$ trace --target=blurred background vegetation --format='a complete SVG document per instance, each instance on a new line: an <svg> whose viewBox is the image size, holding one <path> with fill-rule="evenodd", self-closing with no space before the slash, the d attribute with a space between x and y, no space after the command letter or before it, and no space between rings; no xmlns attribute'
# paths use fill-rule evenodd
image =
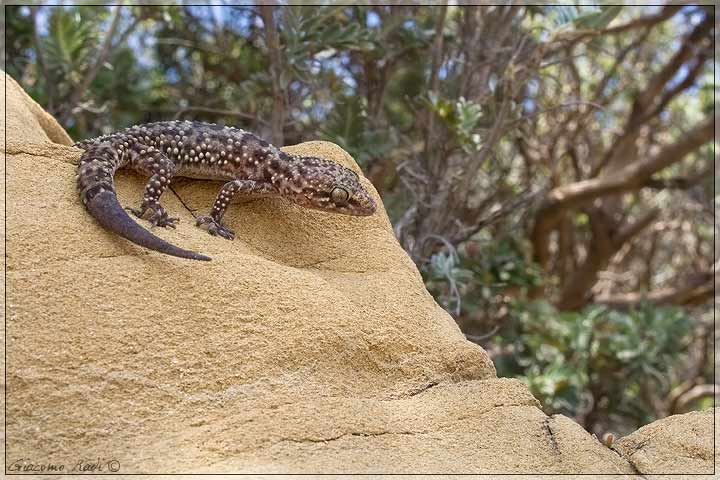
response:
<svg viewBox="0 0 720 480"><path fill-rule="evenodd" d="M500 375L523 379L549 412L568 414L596 434L623 434L657 418L713 405L714 285L718 264L715 258L714 102L717 94L714 76L713 40L717 26L713 7L672 5L655 7L499 6L188 6L28 6L6 7L6 70L78 140L144 122L181 118L238 125L283 146L317 138L335 142L353 154L381 194L400 242L418 266L437 301L452 314L469 339L484 346L493 357Z"/></svg>

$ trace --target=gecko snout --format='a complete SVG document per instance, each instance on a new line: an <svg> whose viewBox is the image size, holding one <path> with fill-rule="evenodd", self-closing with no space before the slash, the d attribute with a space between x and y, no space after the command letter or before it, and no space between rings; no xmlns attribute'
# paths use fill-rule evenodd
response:
<svg viewBox="0 0 720 480"><path fill-rule="evenodd" d="M377 209L377 205L375 201L368 192L362 191L357 197L353 203L353 208L354 212L352 214L359 216L369 216L374 214Z"/></svg>

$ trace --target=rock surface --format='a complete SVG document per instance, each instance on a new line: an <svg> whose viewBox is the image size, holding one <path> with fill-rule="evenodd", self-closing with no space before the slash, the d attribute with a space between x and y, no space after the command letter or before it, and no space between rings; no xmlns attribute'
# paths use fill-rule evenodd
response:
<svg viewBox="0 0 720 480"><path fill-rule="evenodd" d="M52 463L71 471L80 462L120 465L119 473L272 472L312 473L369 472L402 473L634 473L633 466L564 416L547 417L525 387L515 380L497 378L486 352L465 339L453 321L430 297L416 268L395 239L383 208L373 217L355 218L302 209L280 199L262 199L230 207L225 220L238 234L234 243L210 236L193 226L193 214L208 209L218 187L218 183L178 180L163 201L171 214L182 218L178 230L158 230L157 234L177 245L211 255L212 263L193 262L146 251L101 229L83 209L74 190L75 165L80 153L60 126L20 89L11 78L7 76L7 457L9 470ZM329 142L310 142L285 149L290 152L320 155L360 170L346 152ZM123 172L116 179L121 203L134 206L141 196L143 178Z"/></svg>
<svg viewBox="0 0 720 480"><path fill-rule="evenodd" d="M649 475L660 474L713 474L720 457L715 450L714 433L720 431L717 414L718 409L671 416L657 421L643 427L616 442L613 448L631 462L640 473Z"/></svg>

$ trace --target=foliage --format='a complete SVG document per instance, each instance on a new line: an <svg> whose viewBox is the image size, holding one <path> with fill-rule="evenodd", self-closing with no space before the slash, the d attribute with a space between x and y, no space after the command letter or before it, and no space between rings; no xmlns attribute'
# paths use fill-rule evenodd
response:
<svg viewBox="0 0 720 480"><path fill-rule="evenodd" d="M15 78L21 79L25 76L24 72L31 68L32 64L33 25L29 20L29 11L24 11L17 8L6 8L5 15L6 28L10 35L6 36L6 43L4 51L3 49L4 60L3 64L6 65L7 72Z"/></svg>
<svg viewBox="0 0 720 480"><path fill-rule="evenodd" d="M443 307L450 311L455 311L456 317L472 319L472 325L465 325L467 332L476 331L482 335L484 329L490 329L494 326L482 323L483 317L489 312L494 312L492 316L498 318L507 314L509 308L516 308L511 299L518 295L526 295L530 290L541 286L542 280L541 272L529 257L527 249L511 236L492 240L488 239L465 243L459 251L441 251L432 255L429 262L420 267L428 289Z"/></svg>
<svg viewBox="0 0 720 480"><path fill-rule="evenodd" d="M645 405L649 391L659 400L669 398L673 382L678 380L677 368L683 350L689 346L691 319L682 311L672 308L658 308L645 304L626 312L612 310L602 306L591 306L579 312L557 312L547 301L514 306L512 320L506 327L514 332L498 336L497 340L510 347L509 353L495 358L499 376L518 376L525 381L547 409L580 418L594 417L607 419L603 428L618 428L609 421L615 416L622 416L628 423L621 426L623 435L653 420Z"/></svg>
<svg viewBox="0 0 720 480"><path fill-rule="evenodd" d="M592 29L600 29L606 27L622 10L622 6L615 5L607 6L585 5L558 5L554 6L549 5L545 6L534 6L528 8L532 13L539 14L549 21L556 27L561 27L570 24L578 27Z"/></svg>

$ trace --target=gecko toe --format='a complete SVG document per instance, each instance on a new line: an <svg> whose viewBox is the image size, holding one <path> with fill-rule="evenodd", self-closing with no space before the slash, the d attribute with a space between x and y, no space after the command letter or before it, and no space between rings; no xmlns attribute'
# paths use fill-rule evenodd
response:
<svg viewBox="0 0 720 480"><path fill-rule="evenodd" d="M174 218L168 217L167 213L163 212L165 214L154 220L151 220L153 223L155 225L166 228L171 228L175 229L176 225L179 221L179 218Z"/></svg>
<svg viewBox="0 0 720 480"><path fill-rule="evenodd" d="M235 236L235 233L231 230L226 227L222 226L221 227L218 231L218 235L226 239L230 240L234 240Z"/></svg>
<svg viewBox="0 0 720 480"><path fill-rule="evenodd" d="M145 211L141 209L138 209L130 207L125 207L125 210L129 211L131 213L135 216L139 218L143 219Z"/></svg>
<svg viewBox="0 0 720 480"><path fill-rule="evenodd" d="M139 218L147 220L151 223L152 226L157 226L165 228L176 228L176 224L179 222L179 218L169 217L168 213L159 205L155 206L144 205L137 209L126 207L127 210Z"/></svg>
<svg viewBox="0 0 720 480"><path fill-rule="evenodd" d="M202 216L197 218L196 225L205 230L211 235L215 236L219 236L226 239L231 240L235 239L235 232L227 227L221 223L217 221L210 216Z"/></svg>

